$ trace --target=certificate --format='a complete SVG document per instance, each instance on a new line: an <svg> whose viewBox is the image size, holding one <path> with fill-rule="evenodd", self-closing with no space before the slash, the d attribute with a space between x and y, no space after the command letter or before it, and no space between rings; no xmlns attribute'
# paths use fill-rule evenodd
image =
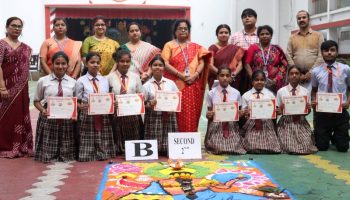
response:
<svg viewBox="0 0 350 200"><path fill-rule="evenodd" d="M236 101L234 102L226 102L214 104L213 109L214 113L215 113L213 121L216 122L223 122L238 121L239 119L239 109L238 102Z"/></svg>
<svg viewBox="0 0 350 200"><path fill-rule="evenodd" d="M141 94L130 94L116 95L116 100L118 104L117 115L118 116L124 116L137 115L144 114L145 112L144 99L143 94L139 93Z"/></svg>
<svg viewBox="0 0 350 200"><path fill-rule="evenodd" d="M250 101L250 119L275 119L276 117L276 100L274 99L255 99Z"/></svg>
<svg viewBox="0 0 350 200"><path fill-rule="evenodd" d="M75 97L49 97L48 100L48 108L47 108L49 116L48 117L48 118L53 119L77 119L77 98Z"/></svg>
<svg viewBox="0 0 350 200"><path fill-rule="evenodd" d="M155 94L155 98L157 102L154 109L156 111L177 112L180 112L181 110L181 97L182 93L180 92L159 91L158 91Z"/></svg>
<svg viewBox="0 0 350 200"><path fill-rule="evenodd" d="M337 113L342 113L342 97L343 97L342 93L317 93L316 98L317 103L316 110L318 112Z"/></svg>
<svg viewBox="0 0 350 200"><path fill-rule="evenodd" d="M88 111L88 115L94 115L113 114L114 112L114 94L112 93L101 94L97 93L90 93L89 96L89 100L88 105L89 103Z"/></svg>
<svg viewBox="0 0 350 200"><path fill-rule="evenodd" d="M283 111L283 115L299 115L308 114L307 101L308 100L307 96L287 96L283 98L283 103L284 107Z"/></svg>

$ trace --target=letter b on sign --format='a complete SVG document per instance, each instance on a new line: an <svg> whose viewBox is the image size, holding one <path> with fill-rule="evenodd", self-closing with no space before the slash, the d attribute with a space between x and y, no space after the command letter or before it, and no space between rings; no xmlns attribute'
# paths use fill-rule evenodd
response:
<svg viewBox="0 0 350 200"><path fill-rule="evenodd" d="M126 160L153 160L158 159L158 157L157 140L133 140L129 141L125 141L125 152Z"/></svg>

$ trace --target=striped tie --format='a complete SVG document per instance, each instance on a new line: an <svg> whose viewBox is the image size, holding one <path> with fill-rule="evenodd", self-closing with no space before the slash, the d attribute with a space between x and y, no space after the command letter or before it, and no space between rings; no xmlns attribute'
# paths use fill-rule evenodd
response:
<svg viewBox="0 0 350 200"><path fill-rule="evenodd" d="M327 66L328 76L328 80L327 91L328 93L332 93L333 80L332 79L332 66Z"/></svg>
<svg viewBox="0 0 350 200"><path fill-rule="evenodd" d="M292 118L293 118L293 122L295 123L299 123L300 119L300 116L298 115L293 115ZM294 88L290 91L292 91L292 96L296 96L296 88Z"/></svg>
<svg viewBox="0 0 350 200"><path fill-rule="evenodd" d="M224 138L228 138L229 136L229 123L227 122L223 122L222 124L223 136ZM223 102L227 102L227 93L228 93L226 89L224 89L222 90L223 96Z"/></svg>
<svg viewBox="0 0 350 200"><path fill-rule="evenodd" d="M59 97L63 97L63 93L62 82L63 79L59 78L61 79L57 79L57 80L59 84L58 85L58 91L57 96Z"/></svg>
<svg viewBox="0 0 350 200"><path fill-rule="evenodd" d="M121 75L122 83L120 91L120 94L126 94L127 93L126 88L126 84L125 80L127 76L125 75Z"/></svg>
<svg viewBox="0 0 350 200"><path fill-rule="evenodd" d="M256 119L255 122L255 129L260 131L261 129L262 131L262 120L260 119ZM256 94L256 99L260 99L260 94L259 96L260 92L258 91L254 94Z"/></svg>
<svg viewBox="0 0 350 200"><path fill-rule="evenodd" d="M103 119L102 115L94 115L94 126L96 131L99 132L102 130L103 123ZM99 89L96 83L97 78L93 77L95 78L92 78L93 87L94 93L99 93Z"/></svg>

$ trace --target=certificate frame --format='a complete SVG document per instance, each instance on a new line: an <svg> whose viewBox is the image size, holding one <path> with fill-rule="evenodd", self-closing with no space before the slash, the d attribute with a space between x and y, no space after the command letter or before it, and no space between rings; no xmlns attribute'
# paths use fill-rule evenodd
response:
<svg viewBox="0 0 350 200"><path fill-rule="evenodd" d="M336 113L342 113L343 94L341 93L317 93L316 96L316 100L317 104L316 108L316 112ZM333 101L329 101L332 97L334 101L339 99L338 104L334 105L330 103Z"/></svg>
<svg viewBox="0 0 350 200"><path fill-rule="evenodd" d="M145 114L144 96L142 93L138 93L136 94L131 94L115 95L116 100L118 103L117 116L123 116L140 115ZM132 106L131 102L135 104Z"/></svg>
<svg viewBox="0 0 350 200"><path fill-rule="evenodd" d="M113 114L114 112L114 94L112 93L103 93L105 94L97 93L91 93L89 94L88 107L88 115L98 115ZM94 101L100 101L101 99L105 99L106 102L108 99L109 104L105 104L106 108L104 108L105 110L98 109L94 109L94 107L93 107L95 103ZM99 107L101 107L100 105Z"/></svg>
<svg viewBox="0 0 350 200"><path fill-rule="evenodd" d="M76 120L77 118L78 113L77 112L77 98L75 97L56 97L50 96L52 97L48 97L48 102L47 106L48 116L47 118L52 119L71 119ZM57 113L55 114L53 113L56 109L62 112L59 113ZM67 106L64 110L62 106Z"/></svg>
<svg viewBox="0 0 350 200"><path fill-rule="evenodd" d="M182 93L179 91L174 92L168 91L156 91L155 95L155 99L157 102L157 103L154 108L155 111L172 112L181 112L181 103ZM176 103L174 102L168 101L168 98L176 100L175 99L176 97L177 101ZM161 99L163 101L164 98L164 102L160 102ZM173 105L175 106L172 106Z"/></svg>
<svg viewBox="0 0 350 200"><path fill-rule="evenodd" d="M273 99L254 99L250 101L250 119L276 119L276 100L275 98ZM263 110L262 110L263 108L268 108ZM254 110L257 109L259 110Z"/></svg>
<svg viewBox="0 0 350 200"><path fill-rule="evenodd" d="M307 105L308 101L308 97L305 95L303 96L286 96L282 99L284 107L283 108L283 115L301 115L308 114L308 109ZM306 104L301 107L303 108L298 109L294 109L292 108L296 106L293 106L297 103L297 104L300 103ZM302 109L303 109L302 112L298 112ZM291 104L295 104L293 105L291 105ZM299 107L298 105L297 107Z"/></svg>
<svg viewBox="0 0 350 200"><path fill-rule="evenodd" d="M233 101L231 102L227 102L217 103L213 105L214 117L213 122L224 122L239 121L239 106L237 101ZM232 115L225 116L221 116L221 113L225 112L229 112L228 110L232 111L233 112Z"/></svg>

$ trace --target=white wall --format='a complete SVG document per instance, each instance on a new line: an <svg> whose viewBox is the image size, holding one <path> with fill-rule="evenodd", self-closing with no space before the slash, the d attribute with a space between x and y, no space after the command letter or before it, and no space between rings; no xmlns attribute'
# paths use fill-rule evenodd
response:
<svg viewBox="0 0 350 200"><path fill-rule="evenodd" d="M33 49L33 53L38 53L40 46L42 42L45 37L45 27L44 18L45 16L44 11L43 0L27 1L29 0L10 0L8 1L1 1L0 18L1 19L0 24L0 33L4 35L2 35L0 37L1 38L5 37L6 28L5 30L6 21L9 17L16 16L22 19L24 23L23 32L22 30L22 35L19 39L23 42L29 45Z"/></svg>

